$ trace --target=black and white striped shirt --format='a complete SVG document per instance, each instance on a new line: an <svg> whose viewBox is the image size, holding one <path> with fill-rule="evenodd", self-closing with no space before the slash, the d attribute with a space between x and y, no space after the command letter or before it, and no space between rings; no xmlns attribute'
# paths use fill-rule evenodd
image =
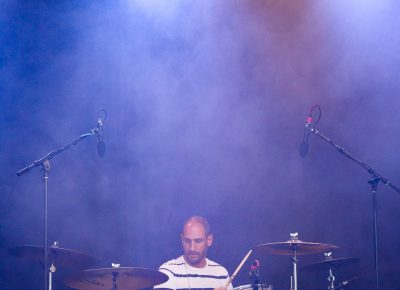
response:
<svg viewBox="0 0 400 290"><path fill-rule="evenodd" d="M229 279L228 271L224 267L206 258L206 266L203 268L195 268L186 263L183 256L181 256L176 259L167 262L160 266L159 270L169 276L168 281L153 288L167 288L177 290L208 290L220 287L224 287ZM232 285L229 285L228 290L233 290Z"/></svg>

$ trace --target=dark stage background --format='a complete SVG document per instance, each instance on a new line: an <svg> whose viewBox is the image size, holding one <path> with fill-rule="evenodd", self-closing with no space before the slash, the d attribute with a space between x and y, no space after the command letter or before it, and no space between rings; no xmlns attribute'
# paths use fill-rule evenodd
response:
<svg viewBox="0 0 400 290"><path fill-rule="evenodd" d="M52 160L49 182L49 241L58 240L61 247L77 250L98 257L105 268L115 261L127 266L156 268L163 262L181 254L179 235L183 219L194 214L207 216L216 235L208 257L225 265L231 274L248 250L256 244L289 240L289 232L297 231L303 241L337 244L336 257L358 257L361 263L337 271L337 281L358 276L348 289L374 289L372 205L368 173L316 136L310 137L310 151L304 159L299 156L298 146L303 137L305 118L313 104L322 106L322 117L318 129L400 186L400 139L400 67L399 2L395 0L365 1L248 0L204 1L83 1L24 1L2 0L0 11L0 93L0 167L0 244L0 248L43 243L43 185L39 168L17 178L16 171L95 127L99 108L105 108L109 114L104 126L107 153L103 159L97 156L95 137L87 139ZM400 289L399 260L400 195L380 183L378 195L381 289ZM0 266L0 289L42 289L42 270L39 264L20 261L2 252ZM288 289L291 266L287 256L258 257L262 264L262 280L274 285L275 290ZM326 274L300 271L299 289L326 289ZM247 265L234 282L235 286L248 284ZM300 266L321 260L322 254L301 257ZM57 289L61 289L60 281L68 271L60 268L56 273Z"/></svg>

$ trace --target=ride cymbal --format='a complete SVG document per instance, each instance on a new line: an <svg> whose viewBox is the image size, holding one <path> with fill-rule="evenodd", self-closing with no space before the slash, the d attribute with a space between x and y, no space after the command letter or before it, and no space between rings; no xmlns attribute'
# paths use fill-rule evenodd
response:
<svg viewBox="0 0 400 290"><path fill-rule="evenodd" d="M107 290L114 289L114 285L118 290L132 290L151 287L165 282L169 279L167 275L158 271L145 268L123 267L117 267L115 268L110 268L90 269L77 272L72 274L64 280L64 284L69 287L84 290Z"/></svg>
<svg viewBox="0 0 400 290"><path fill-rule="evenodd" d="M318 253L325 252L338 248L337 246L326 244L310 242L304 242L295 238L294 240L290 240L285 242L278 242L262 244L255 246L254 250L260 253L282 255L292 255L296 254L297 255L314 254Z"/></svg>

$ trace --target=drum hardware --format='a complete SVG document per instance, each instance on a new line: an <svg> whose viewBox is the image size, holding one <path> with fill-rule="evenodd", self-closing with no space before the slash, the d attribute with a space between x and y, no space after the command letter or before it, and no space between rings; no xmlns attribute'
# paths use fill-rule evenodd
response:
<svg viewBox="0 0 400 290"><path fill-rule="evenodd" d="M335 290L343 290L347 285L348 284L356 279L358 277L352 277L352 278L346 281L346 280L341 282L334 288L332 289Z"/></svg>
<svg viewBox="0 0 400 290"><path fill-rule="evenodd" d="M329 275L327 279L329 283L328 288L328 290L331 290L335 288L334 284L335 278L332 272L332 270L330 267L329 271Z"/></svg>
<svg viewBox="0 0 400 290"><path fill-rule="evenodd" d="M355 277L348 281L340 282L336 288L334 284L335 278L333 272L338 268L344 266L350 265L358 262L360 260L356 258L333 258L332 252L325 252L324 255L324 260L307 265L301 269L308 270L329 270L329 275L327 279L329 283L328 290L341 289L351 281L355 279Z"/></svg>
<svg viewBox="0 0 400 290"><path fill-rule="evenodd" d="M290 290L291 290L295 289L293 287L293 275L291 275L290 278Z"/></svg>
<svg viewBox="0 0 400 290"><path fill-rule="evenodd" d="M302 267L303 270L329 270L330 268L335 269L339 268L343 266L351 265L356 263L359 262L359 259L350 257L348 258L333 258L332 252L326 252L328 253L324 253L324 260L313 263Z"/></svg>
<svg viewBox="0 0 400 290"><path fill-rule="evenodd" d="M235 290L273 290L273 287L270 285L267 286L266 284L260 284L259 273L259 267L260 265L258 260L255 260L251 266L249 272L249 276L254 279L252 284L244 285L232 288ZM235 278L238 273L253 251L253 249L251 249L242 260L235 271L231 276L225 286L225 288L229 288L228 287L232 282Z"/></svg>
<svg viewBox="0 0 400 290"><path fill-rule="evenodd" d="M294 251L296 251L297 256L301 255L322 253L323 252L327 252L334 249L337 249L338 247L333 245L327 244L318 243L310 242L304 242L298 239L298 233L290 233L291 239L285 242L279 242L263 244L258 245L253 248L260 254L268 254L285 255L292 256Z"/></svg>
<svg viewBox="0 0 400 290"><path fill-rule="evenodd" d="M313 254L329 251L337 248L337 246L327 244L307 242L304 242L298 239L298 233L290 233L290 240L285 242L281 242L262 244L255 246L254 250L258 251L260 253L272 254L283 255L288 255L292 256L291 261L293 268L293 273L291 277L291 289L298 290L297 282L298 280L297 273L298 255Z"/></svg>
<svg viewBox="0 0 400 290"><path fill-rule="evenodd" d="M257 290L259 288L255 286L260 284L260 276L259 271L260 263L258 260L254 260L250 268L249 275L250 279L252 279L253 290Z"/></svg>
<svg viewBox="0 0 400 290"><path fill-rule="evenodd" d="M273 290L273 286L272 285L260 284L255 284L257 285L251 284L246 284L248 285L243 285L232 288L235 290L254 290L252 289L259 290Z"/></svg>
<svg viewBox="0 0 400 290"><path fill-rule="evenodd" d="M158 271L145 268L122 267L118 264L114 264L111 268L90 269L77 272L72 274L64 280L64 284L69 287L84 290L132 290L152 287L165 282L169 279L167 275Z"/></svg>
<svg viewBox="0 0 400 290"><path fill-rule="evenodd" d="M39 261L43 265L51 265L48 270L48 284L49 290L53 289L52 288L53 282L53 275L57 270L56 266L82 268L96 263L99 261L95 258L80 252L59 247L59 244L56 240L48 249L47 261L44 261L44 255L45 249L41 246L28 245L16 247L8 248L7 250L8 254L14 257L24 259L31 262Z"/></svg>
<svg viewBox="0 0 400 290"><path fill-rule="evenodd" d="M54 271L56 270L55 265L65 267L82 268L92 266L100 261L93 257L78 251L73 250L59 247L58 242L54 242L48 249L48 258L47 262L53 265ZM20 258L32 262L38 261L44 264L44 257L43 253L45 248L41 246L31 245L23 245L25 246L12 247L7 249L8 254L16 258Z"/></svg>

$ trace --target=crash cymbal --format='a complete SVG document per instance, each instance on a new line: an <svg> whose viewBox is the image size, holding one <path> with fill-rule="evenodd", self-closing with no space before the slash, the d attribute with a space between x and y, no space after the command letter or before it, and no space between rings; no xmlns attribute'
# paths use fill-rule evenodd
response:
<svg viewBox="0 0 400 290"><path fill-rule="evenodd" d="M296 255L314 254L317 253L326 252L337 248L337 246L327 244L308 242L304 242L295 238L294 240L290 240L285 242L279 242L263 244L258 245L254 247L254 250L260 253L270 254L285 255L294 255L296 252Z"/></svg>
<svg viewBox="0 0 400 290"><path fill-rule="evenodd" d="M318 270L335 269L344 266L350 265L359 262L359 259L350 257L351 258L334 258L328 257L324 260L320 261L306 265L301 269L308 270L312 270L310 271Z"/></svg>
<svg viewBox="0 0 400 290"><path fill-rule="evenodd" d="M49 263L53 263L56 267L59 266L66 266L78 268L88 267L88 266L96 264L99 261L95 258L78 251L62 248L53 245L48 248ZM43 262L44 258L44 247L40 246L30 245L25 245L23 246L8 248L7 251L11 256L24 259L28 261L39 261Z"/></svg>
<svg viewBox="0 0 400 290"><path fill-rule="evenodd" d="M158 271L144 268L122 267L118 267L116 268L110 268L90 269L77 272L74 273L64 280L65 285L69 287L84 290L108 290L113 289L113 279L115 279L116 289L121 290L132 290L151 287L165 282L169 279L167 275Z"/></svg>

